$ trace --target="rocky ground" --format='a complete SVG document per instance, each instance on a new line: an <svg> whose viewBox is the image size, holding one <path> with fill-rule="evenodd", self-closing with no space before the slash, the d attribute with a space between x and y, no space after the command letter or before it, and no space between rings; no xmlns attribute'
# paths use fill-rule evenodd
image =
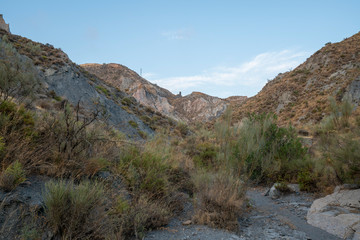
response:
<svg viewBox="0 0 360 240"><path fill-rule="evenodd" d="M187 221L191 219L191 203L187 207L185 211L182 215L175 219L167 226L162 229L148 233L145 239L154 239L161 240L176 239L181 240L190 239L194 240L203 239L208 239L212 240L219 239L242 239L240 240L252 239L340 239L335 236L328 233L318 228L312 226L306 223L306 214L312 203L314 198L311 194L299 193L294 193L283 196L276 200L264 195L265 191L261 188L253 188L248 191L247 195L249 200L250 210L244 214L239 220L239 228L237 232L233 233L221 230L213 229L203 226L188 224L190 225L184 225Z"/></svg>

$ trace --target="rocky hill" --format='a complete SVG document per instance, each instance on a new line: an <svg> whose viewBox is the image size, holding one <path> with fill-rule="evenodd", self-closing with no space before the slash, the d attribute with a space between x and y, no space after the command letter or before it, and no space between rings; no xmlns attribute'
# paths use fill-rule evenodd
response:
<svg viewBox="0 0 360 240"><path fill-rule="evenodd" d="M142 104L162 113L163 114L172 118L186 122L207 121L211 120L221 115L228 105L230 101L195 92L187 96L183 97L179 95L175 95L167 90L149 82L140 76L135 72L124 66L119 64L109 63L111 64L85 64L81 65L85 70L95 75L109 84L131 95Z"/></svg>
<svg viewBox="0 0 360 240"><path fill-rule="evenodd" d="M42 86L39 90L34 103L38 109L46 111L53 110L55 106L68 102L74 106L80 105L83 112L90 113L101 107L106 113L106 121L129 137L142 138L154 134L154 130L159 126L165 127L174 123L160 113L138 103L134 98L127 94L99 79L95 76L85 71L79 66L71 61L66 54L60 49L55 48L49 44L42 44L20 36L11 34L5 30L0 30L0 38L5 37L5 40L9 42L23 58L27 59L29 64L34 66L37 76L40 80Z"/></svg>
<svg viewBox="0 0 360 240"><path fill-rule="evenodd" d="M267 112L275 112L278 116L279 123L284 124L291 123L295 125L300 125L319 122L323 117L329 113L328 99L331 95L339 101L347 94L351 95L353 103L358 105L360 101L360 33L357 34L338 43L328 43L295 69L291 71L280 74L272 80L268 82L262 90L256 95L246 100L244 104L232 103L234 111L235 119L239 120L250 112L260 113Z"/></svg>

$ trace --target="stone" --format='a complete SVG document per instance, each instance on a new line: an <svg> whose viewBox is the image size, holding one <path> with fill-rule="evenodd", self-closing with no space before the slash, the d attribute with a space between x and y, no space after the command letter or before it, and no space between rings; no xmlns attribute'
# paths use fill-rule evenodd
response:
<svg viewBox="0 0 360 240"><path fill-rule="evenodd" d="M268 197L269 195L272 199L276 199L281 198L279 197L283 194L277 189L276 188L277 185L278 187L279 183L275 183L270 189L268 193Z"/></svg>
<svg viewBox="0 0 360 240"><path fill-rule="evenodd" d="M334 192L339 192L341 190L350 190L359 189L360 187L360 185L356 184L344 184L342 185L336 186L334 190Z"/></svg>
<svg viewBox="0 0 360 240"><path fill-rule="evenodd" d="M190 220L188 220L181 223L184 225L191 225L192 223L192 221Z"/></svg>
<svg viewBox="0 0 360 240"><path fill-rule="evenodd" d="M355 190L339 190L328 196L315 200L307 214L307 221L309 224L322 229L341 238L359 239L360 229L360 188Z"/></svg>
<svg viewBox="0 0 360 240"><path fill-rule="evenodd" d="M300 193L300 188L299 184L289 184L287 185L290 191L296 193Z"/></svg>

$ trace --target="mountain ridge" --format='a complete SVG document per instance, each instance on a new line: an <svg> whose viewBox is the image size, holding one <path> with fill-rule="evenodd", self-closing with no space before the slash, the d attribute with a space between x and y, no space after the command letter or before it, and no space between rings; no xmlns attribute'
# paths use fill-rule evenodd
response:
<svg viewBox="0 0 360 240"><path fill-rule="evenodd" d="M82 67L87 71L95 75L109 84L131 95L142 104L162 113L167 116L179 121L189 122L206 122L217 118L222 114L230 103L227 99L220 98L211 96L204 93L194 92L186 96L176 95L167 90L152 83L143 78L134 71L120 64L111 63L107 64L88 63L80 65ZM246 98L242 97L242 101Z"/></svg>

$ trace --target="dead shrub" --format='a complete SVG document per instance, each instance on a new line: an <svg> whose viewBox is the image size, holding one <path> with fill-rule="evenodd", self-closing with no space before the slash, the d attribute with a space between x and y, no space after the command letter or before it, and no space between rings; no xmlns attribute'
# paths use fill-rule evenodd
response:
<svg viewBox="0 0 360 240"><path fill-rule="evenodd" d="M194 177L196 178L194 179L197 191L195 197L195 214L193 218L194 221L199 224L205 224L211 226L211 227L222 228L229 230L234 230L238 227L238 222L237 220L243 209L243 205L245 196L245 185L239 179L235 178L231 175L224 173L202 173Z"/></svg>
<svg viewBox="0 0 360 240"><path fill-rule="evenodd" d="M130 203L123 199L119 198L111 211L113 216L116 216L114 225L117 226L117 235L118 235L125 239L135 236L136 239L143 239L146 230L150 229L154 229L167 224L169 222L171 214L168 207L164 203L160 201L155 201L150 199L144 195L133 201L133 203Z"/></svg>

